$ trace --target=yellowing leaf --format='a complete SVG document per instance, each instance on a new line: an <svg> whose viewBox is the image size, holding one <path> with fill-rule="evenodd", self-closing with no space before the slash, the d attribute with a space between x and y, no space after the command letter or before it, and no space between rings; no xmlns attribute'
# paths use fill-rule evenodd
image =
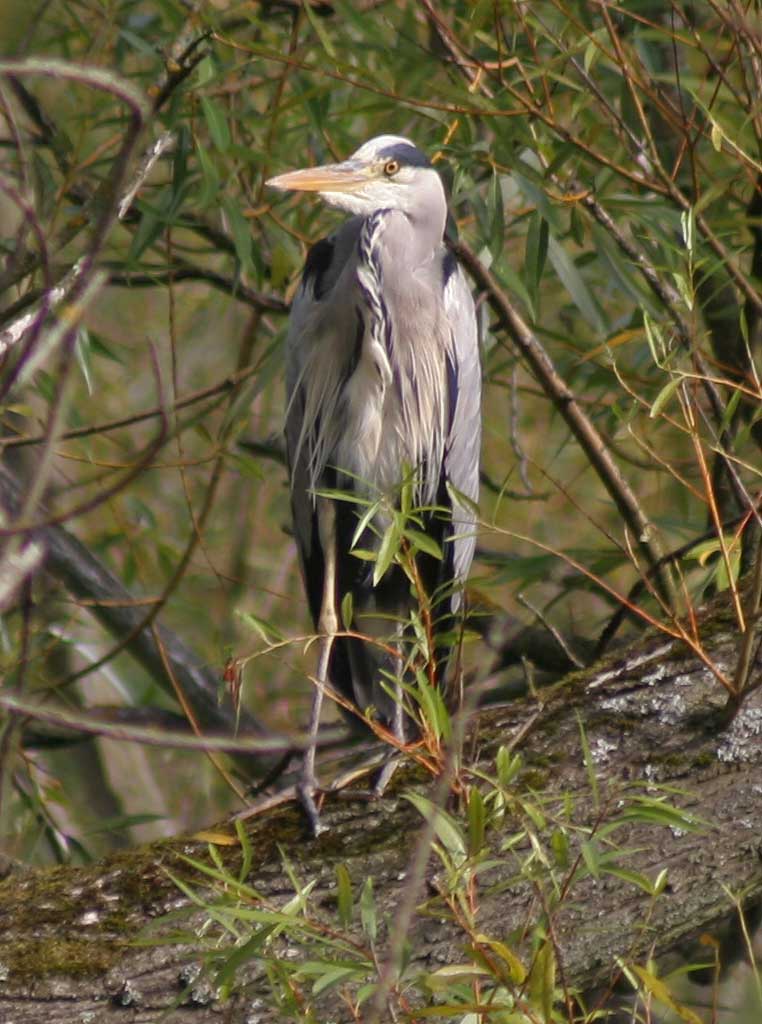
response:
<svg viewBox="0 0 762 1024"><path fill-rule="evenodd" d="M648 992L658 1001L675 1013L686 1024L702 1024L701 1018L692 1010L684 1005L674 998L666 984L660 979L645 969L637 965L632 965L632 969Z"/></svg>
<svg viewBox="0 0 762 1024"><path fill-rule="evenodd" d="M480 944L486 946L502 960L507 965L509 974L511 979L515 984L522 985L527 977L527 970L520 958L507 946L503 942L491 939L485 935L480 934L475 937Z"/></svg>
<svg viewBox="0 0 762 1024"><path fill-rule="evenodd" d="M210 830L202 830L192 835L191 838L197 841L211 843L218 846L236 846L240 845L238 837L225 833L217 832Z"/></svg>

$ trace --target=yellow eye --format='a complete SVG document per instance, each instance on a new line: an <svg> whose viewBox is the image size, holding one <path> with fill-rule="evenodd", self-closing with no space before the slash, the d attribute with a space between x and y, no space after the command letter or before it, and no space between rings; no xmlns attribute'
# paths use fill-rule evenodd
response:
<svg viewBox="0 0 762 1024"><path fill-rule="evenodd" d="M384 168L384 174L389 177L394 176L399 170L400 166L398 161L394 160L390 160L385 163Z"/></svg>

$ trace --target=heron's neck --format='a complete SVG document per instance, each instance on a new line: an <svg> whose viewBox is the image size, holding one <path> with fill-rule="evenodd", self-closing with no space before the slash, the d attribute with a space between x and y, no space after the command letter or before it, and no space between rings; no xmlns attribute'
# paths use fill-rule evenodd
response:
<svg viewBox="0 0 762 1024"><path fill-rule="evenodd" d="M400 272L406 269L412 270L425 264L438 252L442 244L445 225L445 215L437 216L438 211L433 211L433 216L417 211L413 214L398 210L390 210L383 213L383 224L379 236L383 262Z"/></svg>
<svg viewBox="0 0 762 1024"><path fill-rule="evenodd" d="M417 193L415 205L405 213L411 228L416 256L423 262L438 250L442 243L445 230L447 214L447 203L443 184L438 174L432 170L427 176L424 187Z"/></svg>
<svg viewBox="0 0 762 1024"><path fill-rule="evenodd" d="M413 269L428 262L441 247L446 223L447 207L444 190L439 176L433 170L429 177L422 182L408 208L403 204L383 211L384 229L381 235L381 244L386 256L397 266ZM370 215L374 219L382 210Z"/></svg>

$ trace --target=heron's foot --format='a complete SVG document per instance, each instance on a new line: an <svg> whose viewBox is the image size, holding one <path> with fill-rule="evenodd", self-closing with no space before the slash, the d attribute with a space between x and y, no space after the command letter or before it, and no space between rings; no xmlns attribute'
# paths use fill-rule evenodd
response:
<svg viewBox="0 0 762 1024"><path fill-rule="evenodd" d="M401 756L394 755L381 767L371 791L370 795L372 799L378 799L382 797L389 783L403 759Z"/></svg>
<svg viewBox="0 0 762 1024"><path fill-rule="evenodd" d="M308 824L313 837L317 838L321 833L328 831L328 826L321 822L319 810L314 796L318 791L314 778L311 779L303 779L296 785L296 793L308 820Z"/></svg>

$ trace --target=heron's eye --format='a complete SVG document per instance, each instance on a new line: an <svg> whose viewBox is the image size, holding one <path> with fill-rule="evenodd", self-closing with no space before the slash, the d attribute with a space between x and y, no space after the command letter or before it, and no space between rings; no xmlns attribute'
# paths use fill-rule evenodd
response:
<svg viewBox="0 0 762 1024"><path fill-rule="evenodd" d="M398 161L394 160L390 160L385 163L384 168L384 174L389 177L394 176L399 170L400 166Z"/></svg>

